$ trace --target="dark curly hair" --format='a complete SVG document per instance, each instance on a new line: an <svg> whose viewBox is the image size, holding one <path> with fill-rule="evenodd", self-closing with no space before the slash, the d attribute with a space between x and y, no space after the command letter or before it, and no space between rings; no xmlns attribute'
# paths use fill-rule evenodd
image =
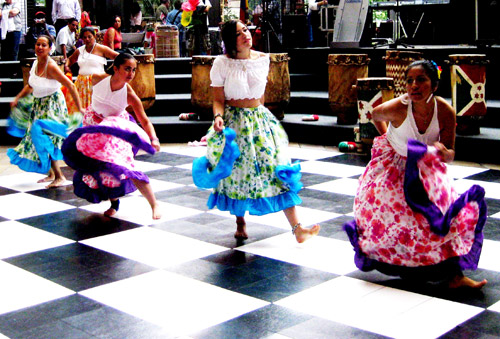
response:
<svg viewBox="0 0 500 339"><path fill-rule="evenodd" d="M415 67L419 66L423 68L427 76L430 78L432 87L436 89L439 83L439 75L437 65L435 62L427 60L417 60L410 64L407 68L405 74L405 78L408 74L409 70Z"/></svg>

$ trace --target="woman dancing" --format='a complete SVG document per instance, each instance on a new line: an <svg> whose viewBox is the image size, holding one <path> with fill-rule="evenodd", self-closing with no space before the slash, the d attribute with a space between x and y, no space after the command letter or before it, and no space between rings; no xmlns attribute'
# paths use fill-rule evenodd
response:
<svg viewBox="0 0 500 339"><path fill-rule="evenodd" d="M290 166L290 159L286 159L283 153L288 145L287 135L278 121L267 108L263 107L265 90L270 60L269 55L251 50L252 40L249 30L241 21L231 20L223 24L221 32L227 54L218 56L215 60L210 74L213 88L213 100L214 123L208 134L208 149L207 156L196 160L193 165L193 177L196 185L203 188L215 188L208 201L208 207L230 212L236 216L237 229L234 236L238 239L248 239L244 216L246 212L255 215L262 215L283 210L291 226L296 239L300 243L317 234L320 229L318 224L309 229L302 227L297 216L295 206L302 202L297 193L300 188L300 165ZM219 175L221 171L227 173Z"/></svg>
<svg viewBox="0 0 500 339"><path fill-rule="evenodd" d="M90 27L86 27L81 30L80 35L84 44L75 51L67 61L65 65L65 71L71 73L70 67L77 61L79 68L79 74L75 82L75 85L80 96L83 109L85 110L90 106L92 97L92 74L101 74L105 72L106 58L114 60L119 53L104 45L98 44L96 41L95 30Z"/></svg>
<svg viewBox="0 0 500 339"><path fill-rule="evenodd" d="M119 198L138 189L151 205L153 219L158 219L162 216L147 175L135 169L134 157L138 150L142 149L152 154L160 150L160 145L153 126L143 108L141 101L129 84L136 72L137 63L133 56L122 52L115 59L111 70L112 74L96 74L92 76L93 93L91 107L84 113L84 127L78 129L71 134L65 142L62 149L66 163L76 170L73 180L76 195L94 203L110 199L111 207L103 213L107 216L113 216L119 209ZM142 128L137 125L132 117L125 109L130 104Z"/></svg>
<svg viewBox="0 0 500 339"><path fill-rule="evenodd" d="M442 98L434 95L438 85L439 73L437 65L430 61L422 60L412 63L406 71L407 94L377 106L373 112L373 118L382 136L375 139L372 151L372 158L361 178L354 204L354 221L344 226L356 253L355 262L358 268L364 271L377 270L383 273L417 280L446 281L450 288L462 287L481 288L487 281L476 281L464 276L463 270L477 268L483 240L482 230L486 219L486 205L484 199L484 189L476 185L460 196L453 189L452 182L447 176L445 162L451 162L454 158L455 131L456 121L454 109ZM384 122L389 122L388 129Z"/></svg>
<svg viewBox="0 0 500 339"><path fill-rule="evenodd" d="M7 151L11 163L17 165L24 171L48 174L46 178L39 180L38 182L51 182L45 187L50 188L61 186L66 180L60 168L58 161L63 159L61 148L64 139L70 131L81 125L81 114L68 115L65 99L60 89L62 85L68 88L79 112L81 111L81 105L75 86L63 73L49 55L54 42L51 36L40 35L37 40L35 46L36 59L33 64L30 73L28 82L11 103L11 112L8 132L12 135L23 138L18 146Z"/></svg>

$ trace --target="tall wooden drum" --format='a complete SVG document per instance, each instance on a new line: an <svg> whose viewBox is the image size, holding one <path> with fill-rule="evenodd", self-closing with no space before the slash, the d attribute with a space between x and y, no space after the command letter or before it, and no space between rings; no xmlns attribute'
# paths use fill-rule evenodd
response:
<svg viewBox="0 0 500 339"><path fill-rule="evenodd" d="M191 102L193 109L199 116L201 120L213 120L213 97L211 87L210 72L214 61L216 57L214 56L192 56L192 62L191 60L192 68L191 91Z"/></svg>
<svg viewBox="0 0 500 339"><path fill-rule="evenodd" d="M328 57L329 81L329 104L334 114L337 114L337 124L342 125L349 125L356 124L358 115L357 106L357 99L355 86L358 78L364 78L368 77L368 65L370 60L367 54L330 54Z"/></svg>
<svg viewBox="0 0 500 339"><path fill-rule="evenodd" d="M142 55L135 55L134 57L137 61L137 68L135 76L130 83L131 86L141 100L145 111L153 105L155 101L156 89L155 90L154 55L152 54L144 54Z"/></svg>
<svg viewBox="0 0 500 339"><path fill-rule="evenodd" d="M161 58L159 57L166 58L180 57L179 44L179 32L177 26L171 25L160 25L156 27L155 35L156 57Z"/></svg>
<svg viewBox="0 0 500 339"><path fill-rule="evenodd" d="M28 82L31 68L36 58L37 57L32 57L34 58L28 58L22 59L20 63L23 75L23 81L24 87ZM64 57L62 56L52 56L51 58L54 60L62 71L64 74L64 61L63 63Z"/></svg>
<svg viewBox="0 0 500 339"><path fill-rule="evenodd" d="M284 117L284 109L288 106L290 99L290 77L288 63L290 59L287 53L270 53L270 65L265 92L265 106L281 121Z"/></svg>
<svg viewBox="0 0 500 339"><path fill-rule="evenodd" d="M478 54L476 55L449 55L450 61L450 73L452 92L452 104L456 112L457 118L457 133L465 135L476 135L480 134L480 121L486 114L487 109L485 97L486 67L488 61L485 54Z"/></svg>
<svg viewBox="0 0 500 339"><path fill-rule="evenodd" d="M405 73L408 66L413 62L419 60L423 59L423 53L417 52L405 51L391 50L387 50L386 53L386 76L394 79L394 94L396 98L406 93L406 84Z"/></svg>
<svg viewBox="0 0 500 339"><path fill-rule="evenodd" d="M371 148L374 138L380 135L373 122L372 117L373 109L382 103L391 99L394 98L394 82L392 78L382 77L378 78L363 78L357 79L357 83L356 87L357 91L357 97L359 117L359 128L361 141L364 150Z"/></svg>

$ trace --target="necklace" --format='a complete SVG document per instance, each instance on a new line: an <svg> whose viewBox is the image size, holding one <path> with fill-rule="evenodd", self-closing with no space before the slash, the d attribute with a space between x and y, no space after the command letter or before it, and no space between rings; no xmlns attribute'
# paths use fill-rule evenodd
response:
<svg viewBox="0 0 500 339"><path fill-rule="evenodd" d="M85 56L85 55L83 52L82 58L85 59L89 57L92 53L95 47L96 43L95 41L90 52L88 52L87 51L85 47L84 50L85 53L86 51L88 55L89 53L89 56Z"/></svg>

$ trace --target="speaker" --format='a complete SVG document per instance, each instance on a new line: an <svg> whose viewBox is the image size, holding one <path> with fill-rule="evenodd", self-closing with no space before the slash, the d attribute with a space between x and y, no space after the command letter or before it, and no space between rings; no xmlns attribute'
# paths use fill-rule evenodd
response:
<svg viewBox="0 0 500 339"><path fill-rule="evenodd" d="M308 30L307 21L307 16L304 14L299 14L295 15L283 15L283 44L285 48L303 48L307 47L307 28Z"/></svg>

